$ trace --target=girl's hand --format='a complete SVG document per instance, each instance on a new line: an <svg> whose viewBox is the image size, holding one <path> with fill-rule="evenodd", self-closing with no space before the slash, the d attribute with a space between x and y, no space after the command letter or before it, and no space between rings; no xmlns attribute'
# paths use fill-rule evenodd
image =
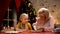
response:
<svg viewBox="0 0 60 34"><path fill-rule="evenodd" d="M29 30L28 27L27 22L25 25L25 30L24 28L25 31Z"/></svg>

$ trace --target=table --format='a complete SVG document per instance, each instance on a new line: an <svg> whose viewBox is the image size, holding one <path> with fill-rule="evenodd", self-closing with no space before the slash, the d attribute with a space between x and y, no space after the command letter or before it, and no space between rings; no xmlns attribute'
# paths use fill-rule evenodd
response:
<svg viewBox="0 0 60 34"><path fill-rule="evenodd" d="M0 34L60 34L60 32L31 32L25 31L25 32L13 31L7 31L9 32L5 31L7 32L0 32Z"/></svg>
<svg viewBox="0 0 60 34"><path fill-rule="evenodd" d="M0 32L0 34L7 34L4 32Z"/></svg>
<svg viewBox="0 0 60 34"><path fill-rule="evenodd" d="M21 33L22 32L16 34L58 34L60 33L50 32L25 32Z"/></svg>
<svg viewBox="0 0 60 34"><path fill-rule="evenodd" d="M2 31L4 32L0 32L0 34L16 34L22 31Z"/></svg>

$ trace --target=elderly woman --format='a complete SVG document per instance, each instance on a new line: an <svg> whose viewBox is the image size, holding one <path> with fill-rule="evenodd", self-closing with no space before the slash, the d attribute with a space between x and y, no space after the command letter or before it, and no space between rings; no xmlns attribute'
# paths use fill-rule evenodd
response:
<svg viewBox="0 0 60 34"><path fill-rule="evenodd" d="M49 12L49 10L45 8L42 8L38 10L37 14L36 23L33 23L33 26L35 30L46 31L53 31L54 27L54 19Z"/></svg>

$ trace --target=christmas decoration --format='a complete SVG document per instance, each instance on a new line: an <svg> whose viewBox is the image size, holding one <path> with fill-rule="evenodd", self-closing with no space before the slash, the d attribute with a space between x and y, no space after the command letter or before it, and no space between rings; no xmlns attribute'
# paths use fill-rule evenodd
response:
<svg viewBox="0 0 60 34"><path fill-rule="evenodd" d="M30 21L29 21L31 24L35 22L36 21L35 16L36 18L36 13L35 9L34 9L32 4L29 0L25 0L25 2L21 2L21 6L19 8L20 12L19 15L21 15L23 13L27 13L29 16Z"/></svg>

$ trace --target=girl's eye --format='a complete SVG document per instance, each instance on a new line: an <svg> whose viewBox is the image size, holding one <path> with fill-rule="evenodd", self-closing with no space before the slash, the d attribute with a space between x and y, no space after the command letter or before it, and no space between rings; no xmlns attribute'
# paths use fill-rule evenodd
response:
<svg viewBox="0 0 60 34"><path fill-rule="evenodd" d="M29 19L24 19L27 20Z"/></svg>

